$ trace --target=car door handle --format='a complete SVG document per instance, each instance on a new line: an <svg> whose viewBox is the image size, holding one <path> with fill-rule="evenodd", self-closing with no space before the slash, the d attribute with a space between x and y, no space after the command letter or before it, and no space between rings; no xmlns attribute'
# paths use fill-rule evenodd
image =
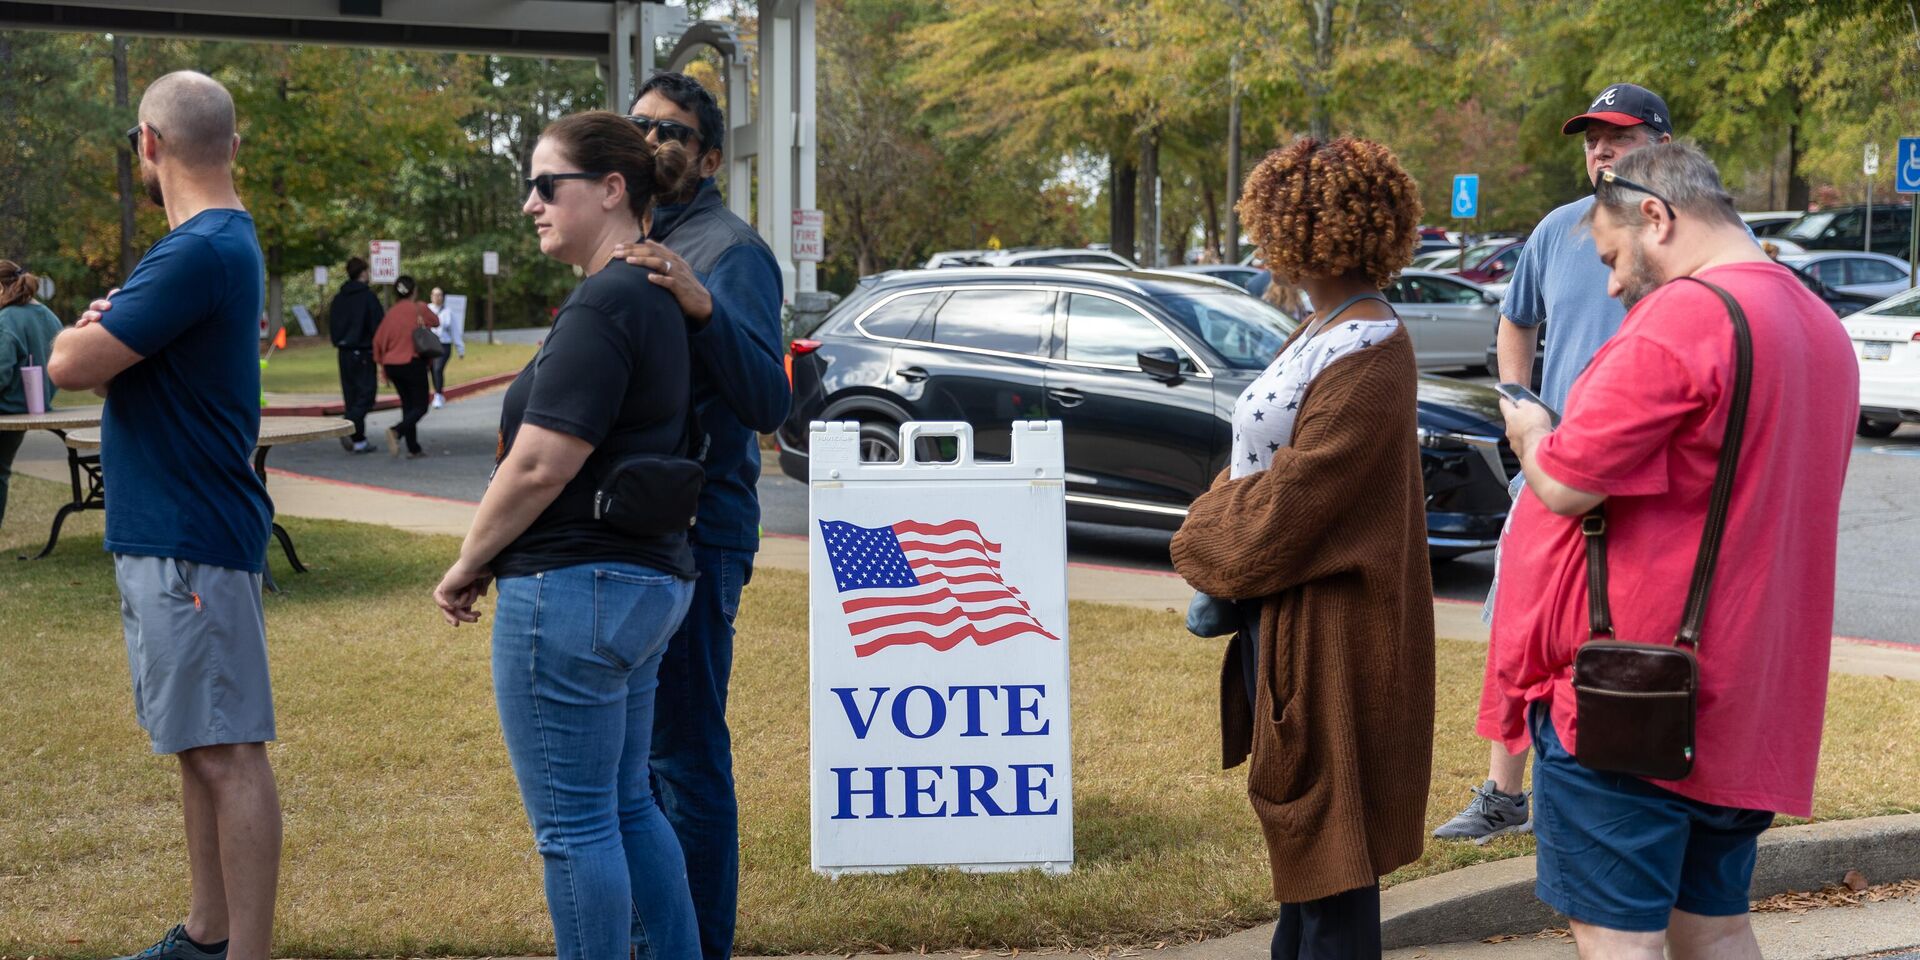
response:
<svg viewBox="0 0 1920 960"><path fill-rule="evenodd" d="M1078 390L1070 388L1054 388L1048 390L1048 395L1063 406L1069 408L1077 406L1086 401L1086 395Z"/></svg>
<svg viewBox="0 0 1920 960"><path fill-rule="evenodd" d="M913 366L897 370L896 375L907 381L916 383L928 379L929 375L925 369L917 366Z"/></svg>

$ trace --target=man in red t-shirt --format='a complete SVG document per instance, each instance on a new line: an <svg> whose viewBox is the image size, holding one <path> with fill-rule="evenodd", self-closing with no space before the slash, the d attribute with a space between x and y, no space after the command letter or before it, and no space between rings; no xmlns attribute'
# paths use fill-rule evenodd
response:
<svg viewBox="0 0 1920 960"><path fill-rule="evenodd" d="M1531 740L1536 752L1537 894L1569 917L1584 956L1659 956L1664 944L1678 956L1759 956L1746 915L1757 836L1777 813L1810 816L1827 681L1839 505L1857 412L1858 374L1849 339L1831 310L1753 244L1711 162L1693 146L1672 144L1641 150L1619 161L1589 216L1599 255L1612 271L1610 289L1631 312L1573 386L1563 423L1554 429L1542 406L1503 402L1510 437L1528 484L1515 509L1514 532L1501 559L1493 638L1477 731L1517 751ZM1750 399L1723 540L1699 643L1700 683L1693 773L1681 782L1656 782L1580 767L1571 663L1589 634L1582 515L1604 502L1611 604L1618 639L1671 645L1679 627L1728 419L1734 376L1734 329L1722 300L1688 275L1722 287L1742 305L1754 340Z"/></svg>

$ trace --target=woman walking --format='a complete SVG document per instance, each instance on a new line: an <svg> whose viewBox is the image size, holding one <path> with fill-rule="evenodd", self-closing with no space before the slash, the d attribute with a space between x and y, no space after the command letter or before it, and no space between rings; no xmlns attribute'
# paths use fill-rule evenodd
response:
<svg viewBox="0 0 1920 960"><path fill-rule="evenodd" d="M35 298L40 279L12 261L0 259L0 414L24 414L29 412L28 377L38 376L41 410L50 406L55 390L44 370L53 339L61 330L61 323L53 312ZM25 436L23 431L0 431L0 519L4 518L14 460ZM39 368L39 374L28 374L21 368Z"/></svg>
<svg viewBox="0 0 1920 960"><path fill-rule="evenodd" d="M699 950L682 849L651 793L648 764L658 663L692 599L694 567L686 533L697 494L698 465L684 459L689 444L690 364L685 319L670 293L648 280L650 271L613 258L613 248L643 238L653 204L682 177L689 159L677 144L650 145L638 127L618 114L600 111L566 116L545 129L533 152L526 202L542 252L587 274L562 307L542 347L504 396L496 470L457 560L434 593L449 623L476 622L475 602L497 576L500 589L493 632L493 678L506 744L545 868L546 891L560 960L627 960L630 938L640 938L660 960L694 960ZM637 470L657 479L687 465L695 479L691 497L602 498Z"/></svg>
<svg viewBox="0 0 1920 960"><path fill-rule="evenodd" d="M417 437L417 424L429 410L428 359L419 353L414 330L436 328L440 322L438 316L417 300L417 286L412 276L400 275L395 282L396 301L386 312L374 337L373 348L375 359L381 364L385 379L393 385L402 403L402 420L387 430L389 454L398 457L400 442L404 440L409 460L425 455ZM427 339L436 339L431 333Z"/></svg>
<svg viewBox="0 0 1920 960"><path fill-rule="evenodd" d="M1421 210L1417 186L1385 147L1365 140L1342 138L1327 143L1306 138L1269 154L1249 176L1237 210L1274 274L1274 284L1297 284L1317 307L1235 407L1232 466L1193 505L1171 548L1176 570L1203 594L1238 603L1243 627L1230 643L1221 689L1224 758L1230 768L1252 754L1248 793L1268 846L1275 898L1283 904L1272 947L1273 960L1375 958L1381 954L1378 878L1422 853L1433 720L1434 640L1421 473L1415 430L1415 362L1408 335L1379 291L1411 258Z"/></svg>

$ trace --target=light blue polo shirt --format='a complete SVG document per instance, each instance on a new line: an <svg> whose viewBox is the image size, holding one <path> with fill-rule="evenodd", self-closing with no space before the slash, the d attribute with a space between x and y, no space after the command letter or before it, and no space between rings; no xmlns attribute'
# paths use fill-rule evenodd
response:
<svg viewBox="0 0 1920 960"><path fill-rule="evenodd" d="M1591 232L1579 223L1595 201L1592 194L1552 210L1530 235L1516 266L1500 312L1517 324L1530 329L1549 319L1540 396L1553 409L1564 413L1570 388L1600 347L1619 330L1626 312L1619 301L1607 294L1610 269L1601 262Z"/></svg>

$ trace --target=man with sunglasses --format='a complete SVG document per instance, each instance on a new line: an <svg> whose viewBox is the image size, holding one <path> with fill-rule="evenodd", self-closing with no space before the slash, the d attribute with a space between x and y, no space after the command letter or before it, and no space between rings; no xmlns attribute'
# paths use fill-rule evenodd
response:
<svg viewBox="0 0 1920 960"><path fill-rule="evenodd" d="M157 79L141 96L138 125L129 132L147 194L166 211L170 231L149 249L109 303L98 302L55 341L47 373L61 389L93 389L106 393L101 455L107 498L105 545L114 558L136 714L156 753L178 756L191 887L186 919L139 956L151 960L264 960L268 956L281 846L281 813L265 743L276 738L261 591L272 504L249 462L260 424L257 331L266 277L254 226L233 184L233 163L239 144L233 100L221 84L201 73L180 70Z"/></svg>
<svg viewBox="0 0 1920 960"><path fill-rule="evenodd" d="M759 434L778 428L791 400L780 341L781 275L771 251L754 229L726 208L713 178L724 162L725 118L711 93L685 74L660 72L645 81L630 115L655 143L678 142L696 158L678 201L656 207L647 239L616 254L653 271L650 280L672 292L690 323L696 414L710 441L701 503L690 536L699 573L693 603L662 660L650 762L655 795L684 848L704 960L727 960L732 952L738 881L738 819L725 708L732 658L734 621L759 543Z"/></svg>
<svg viewBox="0 0 1920 960"><path fill-rule="evenodd" d="M1858 368L1847 332L1827 306L1755 245L1711 161L1692 145L1672 144L1637 152L1603 173L1586 220L1610 288L1630 312L1575 384L1558 427L1538 404L1502 401L1509 439L1527 477L1505 553L1479 728L1481 735L1533 749L1539 819L1536 894L1568 918L1582 957L1760 958L1747 913L1758 837L1777 813L1809 817L1825 710L1840 503L1857 415ZM1698 648L1690 729L1665 745L1689 764L1674 780L1609 771L1659 768L1633 760L1605 762L1607 738L1661 742L1639 703L1608 717L1575 691L1572 665L1598 622L1612 625L1595 639ZM1719 460L1734 453L1728 495L1717 494ZM1709 516L1723 525L1716 553L1705 552ZM1736 310L1750 333L1750 353L1738 347ZM1605 620L1588 608L1594 590L1609 601ZM1604 548L1591 577L1588 540Z"/></svg>
<svg viewBox="0 0 1920 960"><path fill-rule="evenodd" d="M1551 211L1534 229L1517 263L1502 308L1496 338L1498 377L1503 382L1531 385L1539 324L1549 321L1539 396L1554 410L1562 410L1572 384L1602 344L1618 330L1626 311L1607 291L1607 273L1595 254L1593 237L1580 223L1594 202L1591 194ZM1585 112L1564 122L1562 135L1582 135L1586 170L1590 183L1597 184L1602 173L1633 151L1672 140L1671 114L1663 100L1649 89L1623 82L1605 87ZM1485 843L1497 837L1532 830L1530 795L1523 787L1527 753L1512 754L1496 742L1490 748L1488 778L1461 812L1435 831L1435 837ZM1498 579L1485 607L1490 619ZM1512 477L1512 493L1517 496L1522 478Z"/></svg>

